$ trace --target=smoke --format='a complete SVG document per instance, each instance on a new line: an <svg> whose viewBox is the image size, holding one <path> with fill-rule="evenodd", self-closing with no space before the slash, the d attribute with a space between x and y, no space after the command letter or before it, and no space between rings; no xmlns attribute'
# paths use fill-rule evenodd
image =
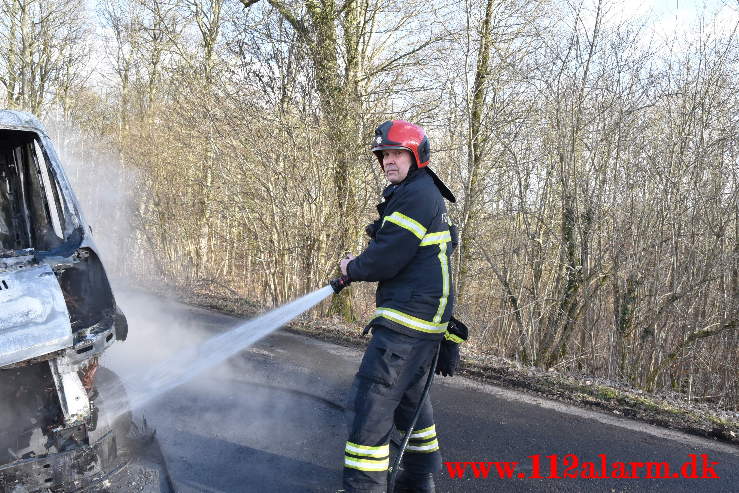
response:
<svg viewBox="0 0 739 493"><path fill-rule="evenodd" d="M132 374L127 373L124 383L128 392L128 400L131 408L138 409L156 397L185 383L220 364L249 347L317 304L333 293L331 286L327 286L253 319L241 323L221 334L204 340L191 341L166 359L158 358L161 362L147 368L138 357L127 357L123 366L118 364L119 371L124 368L128 370L133 361L140 370ZM157 343L156 338L150 341L148 336L146 343ZM171 345L163 345L159 346L171 349Z"/></svg>
<svg viewBox="0 0 739 493"><path fill-rule="evenodd" d="M125 392L120 392L121 385L110 385L105 389L100 388L104 383L100 373L97 381L101 396L102 415L111 421L132 408L136 417L146 416L150 425L157 429L160 442L165 442L164 452L198 447L233 446L233 454L243 454L245 450L267 450L281 457L293 457L296 437L325 434L327 411L316 412L317 400L307 406L305 397L275 388L277 374L282 383L276 387L296 387L305 376L305 369L274 362L274 354L255 343L330 295L332 289L327 286L250 321L245 321L178 303L173 294L163 293L159 285L156 296L132 276L134 262L142 263L141 269L151 268L144 258L136 258L132 251L137 230L136 217L143 175L133 168L122 166L114 150L95 142L74 126L53 122L50 133L87 221L92 226L94 239L113 285L116 301L129 321L128 340L114 343L102 356L101 365L115 373L116 383L122 382ZM298 460L307 475L325 479L331 471L315 471ZM318 453L341 453L339 443ZM236 464L223 473L236 474L240 466ZM222 491L233 490L240 487L222 484ZM216 469L225 467L222 462L208 465ZM191 442L180 443L188 435ZM297 423L308 423L298 430ZM266 454L264 461L275 460Z"/></svg>
<svg viewBox="0 0 739 493"><path fill-rule="evenodd" d="M92 236L98 248L98 254L104 263L108 275L113 282L122 281L123 287L127 284L126 280L143 260L138 257L137 242L137 211L141 204L140 192L143 188L144 176L135 167L122 165L118 152L113 145L98 137L89 135L74 124L60 120L50 119L45 122L49 133L82 210L82 214L92 230Z"/></svg>
<svg viewBox="0 0 739 493"><path fill-rule="evenodd" d="M284 389L306 390L308 394L329 395L302 362L294 361L290 349L281 347L282 336L254 344L277 329L294 316L306 310L330 294L332 287L328 286L249 321L241 321L212 312L183 305L130 291L121 299L132 328L130 340L116 344L105 353L102 363L117 374L126 389L126 395L115 395L103 402L105 418L113 422L116 414L132 408L137 419L144 415L155 429L170 472L179 485L190 491L250 491L248 484L259 484L258 491L273 492L322 491L326 485L340 483L339 471L345 435L341 411L317 400ZM330 470L316 464L336 464Z"/></svg>

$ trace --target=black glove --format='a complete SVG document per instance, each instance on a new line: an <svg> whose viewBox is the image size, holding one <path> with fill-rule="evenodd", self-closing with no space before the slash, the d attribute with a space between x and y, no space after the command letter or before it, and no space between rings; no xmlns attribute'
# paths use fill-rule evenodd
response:
<svg viewBox="0 0 739 493"><path fill-rule="evenodd" d="M346 287L351 284L351 280L348 275L343 275L338 278L334 279L329 282L335 294L337 294Z"/></svg>
<svg viewBox="0 0 739 493"><path fill-rule="evenodd" d="M444 376L453 376L459 364L460 359L459 350L459 344L468 339L468 328L461 322L452 317L440 345L440 350L435 372Z"/></svg>
<svg viewBox="0 0 739 493"><path fill-rule="evenodd" d="M372 239L375 239L376 233L380 226L380 221L379 219L367 225L364 230L368 237Z"/></svg>

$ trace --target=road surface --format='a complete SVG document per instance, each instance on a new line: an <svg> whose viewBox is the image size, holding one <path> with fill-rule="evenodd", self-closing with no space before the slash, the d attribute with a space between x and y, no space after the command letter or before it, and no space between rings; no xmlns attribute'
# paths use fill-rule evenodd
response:
<svg viewBox="0 0 739 493"><path fill-rule="evenodd" d="M257 492L264 493L333 492L340 489L346 427L341 406L361 357L361 352L280 331L176 389L163 394L135 412L155 428L175 487L178 492ZM501 478L494 463L487 478L476 477L468 464L463 478L452 478L446 468L437 478L437 492L513 492L544 491L569 492L661 492L739 492L739 451L735 447L541 399L457 378L438 378L431 393L445 462L517 462L511 478ZM129 319L130 340L109 350L103 363L118 373L124 381L143 367L149 367L239 323L235 318L138 293L124 292L117 297ZM617 479L563 478L567 466L580 461L571 471L589 470L588 461L598 473L604 460L611 463L666 462L674 475L694 454L699 477L705 460L719 478ZM537 454L541 479L533 478ZM635 469L639 477L647 476L645 468Z"/></svg>

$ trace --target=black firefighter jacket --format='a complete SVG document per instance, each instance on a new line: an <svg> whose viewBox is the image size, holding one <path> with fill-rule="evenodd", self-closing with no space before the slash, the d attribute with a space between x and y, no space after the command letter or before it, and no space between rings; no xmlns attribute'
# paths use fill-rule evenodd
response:
<svg viewBox="0 0 739 493"><path fill-rule="evenodd" d="M457 242L455 228L449 224L446 206L430 172L422 168L410 172L408 177L400 184L387 187L383 194L385 201L377 206L380 217L375 235L366 250L348 264L347 270L351 281L379 281L376 296L376 312L371 324L384 326L409 335L429 339L440 339L444 334L453 311L454 298L451 275L451 253Z"/></svg>

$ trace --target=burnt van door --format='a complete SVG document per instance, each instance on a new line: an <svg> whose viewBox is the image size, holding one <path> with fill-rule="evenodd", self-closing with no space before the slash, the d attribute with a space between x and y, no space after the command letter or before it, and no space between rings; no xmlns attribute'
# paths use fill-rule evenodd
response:
<svg viewBox="0 0 739 493"><path fill-rule="evenodd" d="M38 139L34 139L33 144L33 153L35 164L41 179L41 183L45 200L47 216L51 223L52 229L58 241L64 240L64 228L63 221L64 217L59 194L55 177L51 174L49 164L44 153L41 148Z"/></svg>
<svg viewBox="0 0 739 493"><path fill-rule="evenodd" d="M19 250L24 249L31 248L32 244L31 224L26 204L26 196L23 177L22 154L20 147L15 146L8 149L4 149L3 156L6 160L6 164L5 168L9 209L11 218L11 237L12 245L9 249ZM7 139L7 141L13 142L13 139Z"/></svg>
<svg viewBox="0 0 739 493"><path fill-rule="evenodd" d="M22 248L29 248L33 247L34 243L32 212L29 208L29 204L32 202L28 188L28 181L27 165L22 146L18 146L13 149L12 153L14 166L17 171L18 176L17 189L16 193L19 203L16 211L19 216L19 222L22 222L23 229L27 232L28 237L27 242Z"/></svg>
<svg viewBox="0 0 739 493"><path fill-rule="evenodd" d="M13 250L17 248L16 228L14 224L14 212L11 189L11 168L7 161L6 157L0 150L0 251L5 250Z"/></svg>
<svg viewBox="0 0 739 493"><path fill-rule="evenodd" d="M14 149L13 153L14 161L20 180L20 191L25 227L31 234L31 247L42 251L49 250L61 244L63 239L56 206L50 207L49 199L53 197L52 187L47 185L49 181L48 170L45 162L38 154L35 139L31 138ZM58 224L54 224L52 217L56 217Z"/></svg>

